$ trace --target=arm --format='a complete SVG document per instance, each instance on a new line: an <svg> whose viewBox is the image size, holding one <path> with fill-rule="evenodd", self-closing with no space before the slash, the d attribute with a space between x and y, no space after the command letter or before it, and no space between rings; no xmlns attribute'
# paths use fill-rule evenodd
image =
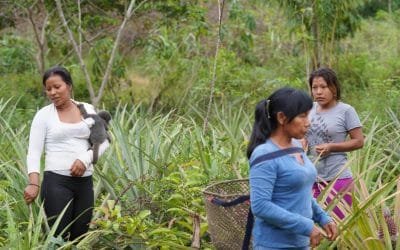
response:
<svg viewBox="0 0 400 250"><path fill-rule="evenodd" d="M89 167L93 160L93 150L89 150L85 152L84 152L80 155L78 157L74 162L71 167L71 176L79 177L83 175L87 168ZM99 147L99 157L104 153L109 146L110 144L108 140L105 140Z"/></svg>
<svg viewBox="0 0 400 250"><path fill-rule="evenodd" d="M40 189L39 178L39 173L34 172L29 174L29 182L24 190L24 198L26 203L29 204L33 202L36 198L38 195Z"/></svg>
<svg viewBox="0 0 400 250"><path fill-rule="evenodd" d="M29 177L29 182L24 191L24 198L27 204L29 204L35 200L39 192L40 180L39 181L40 164L40 160L43 150L45 138L46 130L44 119L42 117L41 113L37 113L32 122L29 139L29 142L27 158L27 169Z"/></svg>
<svg viewBox="0 0 400 250"><path fill-rule="evenodd" d="M313 197L312 201L313 219L316 223L317 223L323 228L326 233L326 237L331 241L335 240L338 234L336 225L332 218L324 211L316 201Z"/></svg>
<svg viewBox="0 0 400 250"><path fill-rule="evenodd" d="M275 226L301 235L310 236L313 231L314 227L313 221L298 214L292 213L278 206L271 201L274 187L277 176L276 166L270 163L266 164L265 163L258 166L252 167L250 170L250 192L251 208L254 215L266 221L270 224Z"/></svg>
<svg viewBox="0 0 400 250"><path fill-rule="evenodd" d="M71 176L76 176L78 177L83 175L89 166L93 163L94 155L94 151L95 150L91 149L87 151L80 154L74 162L71 167ZM105 139L105 140L102 144L98 145L97 156L97 158L101 158L100 157L106 150L109 147L110 143L108 139Z"/></svg>
<svg viewBox="0 0 400 250"><path fill-rule="evenodd" d="M343 142L321 144L316 146L315 149L317 153L322 153L322 155L326 155L330 153L331 152L347 152L355 150L363 147L364 143L364 139L361 127L357 127L349 131L349 133L350 139Z"/></svg>
<svg viewBox="0 0 400 250"><path fill-rule="evenodd" d="M343 117L344 121L343 128L347 132L350 137L350 139L343 142L333 143L329 143L316 146L317 153L322 153L322 155L326 155L332 152L347 152L363 147L364 143L364 138L362 133L362 129L360 120L354 108L349 106L345 112Z"/></svg>
<svg viewBox="0 0 400 250"><path fill-rule="evenodd" d="M312 202L313 217L312 219L322 227L328 223L332 221L332 219L320 206L313 197Z"/></svg>
<svg viewBox="0 0 400 250"><path fill-rule="evenodd" d="M80 155L74 162L71 167L71 176L79 177L83 175L87 168L89 167L93 160L93 150L88 150ZM99 157L102 155L109 146L109 142L110 141L106 140L99 146Z"/></svg>
<svg viewBox="0 0 400 250"><path fill-rule="evenodd" d="M79 160L84 164L85 168L89 167L93 160L93 150L89 150L79 155L78 160ZM110 145L109 141L107 140L105 140L99 147L98 157L100 158L101 155L103 155Z"/></svg>

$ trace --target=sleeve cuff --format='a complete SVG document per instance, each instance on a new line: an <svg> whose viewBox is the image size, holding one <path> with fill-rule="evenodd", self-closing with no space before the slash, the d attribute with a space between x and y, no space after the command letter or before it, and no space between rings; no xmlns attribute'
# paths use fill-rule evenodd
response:
<svg viewBox="0 0 400 250"><path fill-rule="evenodd" d="M80 157L76 158L81 161L84 165L86 169L91 165L93 156L93 152L92 150L88 150L88 151L78 156Z"/></svg>
<svg viewBox="0 0 400 250"><path fill-rule="evenodd" d="M40 173L39 169L35 168L28 168L27 171L28 176L30 173Z"/></svg>
<svg viewBox="0 0 400 250"><path fill-rule="evenodd" d="M325 215L324 217L323 215L320 221L318 224L322 227L329 223L333 221L333 219L329 216Z"/></svg>
<svg viewBox="0 0 400 250"><path fill-rule="evenodd" d="M314 226L314 222L310 219L306 218L303 219L305 219L304 224L305 225L301 227L299 231L299 235L300 234L307 236L310 236Z"/></svg>

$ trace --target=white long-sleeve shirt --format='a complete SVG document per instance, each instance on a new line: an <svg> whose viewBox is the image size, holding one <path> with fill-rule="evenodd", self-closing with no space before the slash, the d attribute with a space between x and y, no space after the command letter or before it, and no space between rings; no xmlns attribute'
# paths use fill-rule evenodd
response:
<svg viewBox="0 0 400 250"><path fill-rule="evenodd" d="M89 150L90 144L88 140L90 133L90 128L94 122L91 118L83 120L78 123L67 123L60 121L57 110L53 103L44 107L37 112L33 119L30 132L28 153L27 158L27 167L28 173L40 172L40 160L44 147L45 151L45 171L52 171L64 175L70 175L70 170L74 161L78 159L82 161L86 168L86 170L83 176L88 176L93 174L93 151ZM109 144L108 139L99 146L99 157L108 148ZM83 103L88 114L95 113L94 107L88 103Z"/></svg>

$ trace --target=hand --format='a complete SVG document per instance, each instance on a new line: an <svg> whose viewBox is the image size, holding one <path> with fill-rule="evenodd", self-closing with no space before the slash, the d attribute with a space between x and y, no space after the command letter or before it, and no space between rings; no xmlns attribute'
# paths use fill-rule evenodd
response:
<svg viewBox="0 0 400 250"><path fill-rule="evenodd" d="M78 159L76 160L75 160L71 167L71 176L75 177L79 177L83 175L86 170L86 168L84 164Z"/></svg>
<svg viewBox="0 0 400 250"><path fill-rule="evenodd" d="M321 156L325 156L329 154L330 154L331 150L330 144L329 143L325 143L325 144L316 145L315 148L316 153Z"/></svg>
<svg viewBox="0 0 400 250"><path fill-rule="evenodd" d="M24 190L24 199L27 205L31 203L35 200L38 195L39 191L39 186L31 185L27 185L25 189Z"/></svg>
<svg viewBox="0 0 400 250"><path fill-rule="evenodd" d="M317 247L319 245L322 238L322 234L320 233L320 229L318 229L314 224L314 226L311 233L310 238L310 244L311 248Z"/></svg>
<svg viewBox="0 0 400 250"><path fill-rule="evenodd" d="M308 140L307 142L306 138L303 138L299 140L301 144L304 151L307 152L308 150Z"/></svg>
<svg viewBox="0 0 400 250"><path fill-rule="evenodd" d="M338 236L338 232L336 223L332 221L323 226L323 228L325 231L327 235L327 237L330 241L334 241L337 237Z"/></svg>

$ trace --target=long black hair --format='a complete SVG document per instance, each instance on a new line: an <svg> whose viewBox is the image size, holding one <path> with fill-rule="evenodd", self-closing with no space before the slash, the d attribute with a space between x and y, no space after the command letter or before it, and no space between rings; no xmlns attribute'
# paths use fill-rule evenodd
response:
<svg viewBox="0 0 400 250"><path fill-rule="evenodd" d="M278 126L277 115L278 112L283 112L290 122L299 114L309 111L313 107L313 102L310 96L306 92L292 88L285 87L277 90L266 99L262 100L256 105L255 114L255 120L247 151L247 156L249 159L253 151L257 146L265 142L270 137L272 132L276 130Z"/></svg>
<svg viewBox="0 0 400 250"><path fill-rule="evenodd" d="M67 85L72 86L73 84L71 76L69 72L66 68L57 65L52 67L47 70L46 71L43 76L43 80L42 82L44 87L48 78L54 75L57 75L61 77L61 78Z"/></svg>

